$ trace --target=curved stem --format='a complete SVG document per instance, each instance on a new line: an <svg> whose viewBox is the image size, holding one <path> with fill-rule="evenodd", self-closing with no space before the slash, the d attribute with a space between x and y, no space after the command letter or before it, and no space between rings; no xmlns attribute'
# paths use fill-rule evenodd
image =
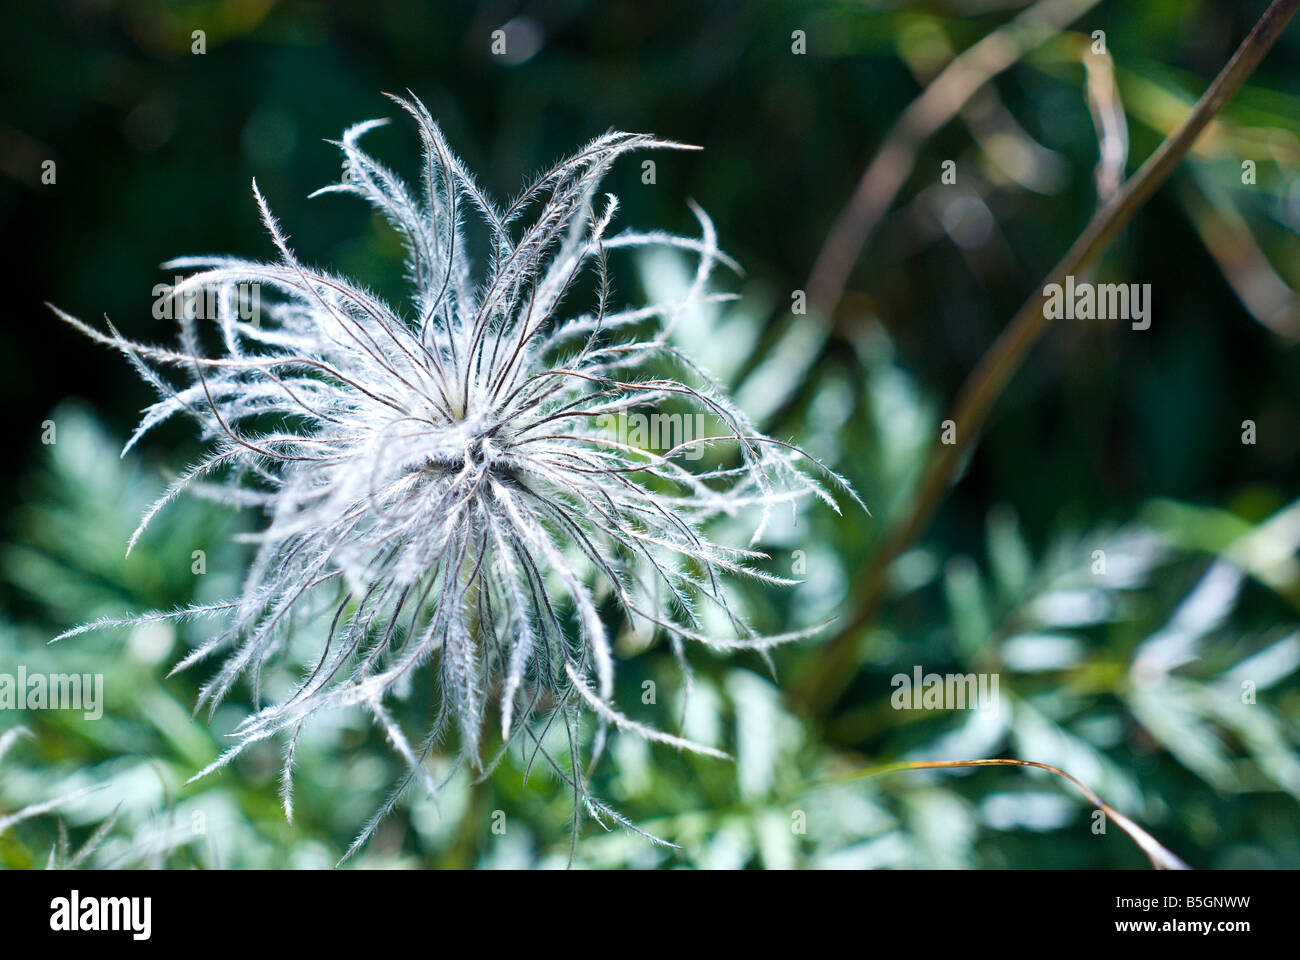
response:
<svg viewBox="0 0 1300 960"><path fill-rule="evenodd" d="M1191 868L1128 817L1116 810L1104 801L1092 790L1072 775L1054 766L1039 762L1014 759L980 759L948 761L903 761L833 776L818 782L824 784L848 781L906 770L991 766L1018 766L1042 769L1065 779L1127 834L1145 853L1155 869L1169 869L1186 870Z"/></svg>

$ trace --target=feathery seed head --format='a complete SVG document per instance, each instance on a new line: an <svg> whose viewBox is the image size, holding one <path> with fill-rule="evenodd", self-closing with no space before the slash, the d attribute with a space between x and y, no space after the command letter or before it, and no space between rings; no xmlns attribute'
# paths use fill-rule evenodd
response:
<svg viewBox="0 0 1300 960"><path fill-rule="evenodd" d="M55 312L84 333L121 351L160 394L126 446L177 413L193 415L211 448L149 510L135 536L182 490L235 505L260 507L267 519L239 596L227 602L86 625L63 636L108 624L211 615L225 624L176 668L228 651L199 699L215 706L242 675L254 680L305 612L324 610L320 648L291 695L250 715L235 732L236 742L209 770L274 734L285 735L285 812L295 741L304 723L319 711L360 705L370 712L410 771L435 790L424 761L451 721L458 725L461 756L479 768L488 710L498 716L503 750L517 740L533 745L597 821L630 824L590 794L575 755L562 763L544 747L533 721L559 715L573 738L583 708L596 715L598 754L609 725L680 748L720 752L641 725L613 708L614 664L601 603L611 599L627 620L663 632L686 671L685 644L761 651L814 631L757 637L728 602L721 579L730 574L788 583L748 565L763 554L710 541L703 525L716 515L755 511L757 543L773 509L810 494L836 505L806 466L855 498L840 478L794 447L762 436L710 377L675 347L668 334L699 303L731 299L708 289L716 265L739 268L718 250L713 225L697 206L700 238L612 230L616 199L595 194L613 160L635 149L694 149L640 134L607 133L544 173L504 208L489 200L450 149L418 100L392 97L417 123L424 151L420 193L359 148L360 137L385 121L357 124L343 135L345 178L317 193L350 193L373 203L405 240L412 301L397 309L351 282L300 263L254 182L255 198L279 257L269 262L187 256L164 266L198 270L171 289L173 299L203 291L217 306L211 324L222 350L205 353L194 311L180 310L178 346L148 346ZM609 303L608 252L652 245L689 250L698 262L690 288L679 301L616 309ZM609 422L666 404L692 407L718 425L716 434L652 451L611 434ZM435 683L441 705L416 746L389 712L390 700L417 682ZM485 223L489 253L484 270L473 269L462 227L472 214ZM581 275L591 278L595 303L581 313L564 304ZM707 607L723 613L732 636L708 636L703 625ZM260 315L248 318L243 297L249 283L260 291ZM396 793L357 840L361 843L396 800ZM167 367L189 376L179 387L162 376ZM701 461L699 447L717 448L718 456Z"/></svg>

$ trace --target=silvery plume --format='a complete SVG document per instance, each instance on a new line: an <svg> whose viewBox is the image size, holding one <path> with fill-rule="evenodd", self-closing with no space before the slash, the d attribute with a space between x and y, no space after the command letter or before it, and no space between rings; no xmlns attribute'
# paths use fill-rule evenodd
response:
<svg viewBox="0 0 1300 960"><path fill-rule="evenodd" d="M488 714L494 711L502 737L488 768L516 741L524 744L572 788L580 808L602 824L630 822L589 793L578 747L583 710L594 714L593 762L611 726L681 749L727 755L625 717L612 703L615 668L607 619L614 610L631 626L663 634L689 679L684 650L693 642L718 650L765 650L814 630L759 637L744 623L724 590L728 574L790 584L752 565L765 556L754 550L774 509L813 495L836 507L816 475L853 496L842 480L796 447L761 435L710 376L675 346L669 334L697 305L731 298L708 289L716 266L738 267L718 249L713 224L694 204L700 237L611 230L618 202L595 191L614 160L631 150L695 148L639 134L608 132L542 174L504 208L483 194L418 100L392 97L417 123L423 147L420 193L359 148L359 140L385 120L356 124L343 135L344 177L318 192L360 195L377 209L404 239L412 301L397 309L347 280L298 261L254 181L253 193L279 258L268 262L205 256L172 260L164 269L197 270L169 290L176 301L201 293L214 307L208 338L222 343L213 356L202 347L196 310L180 310L177 346L148 346L55 312L85 334L120 351L159 393L122 453L158 424L184 412L197 419L209 452L177 478L145 516L131 543L182 490L261 511L266 519L240 593L226 602L91 623L65 633L165 619L219 617L224 625L176 665L178 670L223 651L226 660L201 690L199 704L217 705L241 676L249 676L257 705L262 667L313 614L321 625L318 647L291 695L248 716L233 732L234 743L201 777L261 740L284 735L283 800L292 818L291 774L296 740L306 721L323 710L360 706L371 714L407 767L407 775L353 845L362 843L415 777L436 792L427 754L455 723L461 759L482 770ZM655 245L679 248L697 261L690 289L676 302L614 308L606 262L610 251ZM710 435L652 452L609 427L667 404L690 407L718 426ZM418 683L436 690L439 707L413 743L389 709ZM739 514L755 518L750 549L714 543L703 530L710 517ZM461 224L472 216L486 225L486 269L474 269ZM558 717L569 738L568 758L556 756L543 735ZM585 311L570 307L577 287L589 291ZM250 319L245 298L258 290L261 309ZM184 387L164 378L170 367L190 378ZM727 624L723 637L711 635L705 622Z"/></svg>

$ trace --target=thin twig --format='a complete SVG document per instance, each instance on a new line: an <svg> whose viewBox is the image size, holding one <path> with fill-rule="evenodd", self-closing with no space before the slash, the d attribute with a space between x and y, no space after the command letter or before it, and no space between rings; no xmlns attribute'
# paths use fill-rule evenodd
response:
<svg viewBox="0 0 1300 960"><path fill-rule="evenodd" d="M1080 41L1079 46L1079 59L1085 67L1087 100L1097 135L1099 157L1095 175L1099 206L1108 201L1121 186L1127 164L1129 145L1127 119L1116 80L1114 63L1109 53L1093 53L1086 41Z"/></svg>
<svg viewBox="0 0 1300 960"><path fill-rule="evenodd" d="M838 696L853 673L856 632L871 618L884 592L889 566L924 530L947 493L997 398L1049 325L1043 290L1051 284L1064 284L1066 276L1078 272L1094 260L1172 172L1213 117L1218 114L1257 67L1300 6L1300 0L1275 0L1177 129L1166 138L1141 167L1097 213L1057 265L1046 276L964 382L950 417L957 430L952 444L936 443L910 513L888 535L862 574L852 595L859 598L857 610L848 617L840 633L827 644L809 681L801 686L808 703L822 706Z"/></svg>
<svg viewBox="0 0 1300 960"><path fill-rule="evenodd" d="M980 759L949 761L904 761L832 776L818 782L824 784L848 781L906 770L990 766L1017 766L1038 768L1062 777L1076 787L1080 792L1128 835L1147 856L1155 869L1188 870L1189 866L1129 818L1102 800L1094 791L1070 774L1054 766L1039 762L1014 759Z"/></svg>

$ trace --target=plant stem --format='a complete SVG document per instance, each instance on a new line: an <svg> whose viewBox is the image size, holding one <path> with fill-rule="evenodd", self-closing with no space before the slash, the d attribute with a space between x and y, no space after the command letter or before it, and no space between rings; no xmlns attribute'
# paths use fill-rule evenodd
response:
<svg viewBox="0 0 1300 960"><path fill-rule="evenodd" d="M848 781L906 770L991 766L1012 766L1031 767L1047 771L1067 780L1132 839L1147 856L1155 869L1188 870L1189 866L1133 821L1101 799L1095 792L1073 776L1057 767L1039 762L1014 759L981 759L948 761L903 761L831 776L819 782L825 784Z"/></svg>

